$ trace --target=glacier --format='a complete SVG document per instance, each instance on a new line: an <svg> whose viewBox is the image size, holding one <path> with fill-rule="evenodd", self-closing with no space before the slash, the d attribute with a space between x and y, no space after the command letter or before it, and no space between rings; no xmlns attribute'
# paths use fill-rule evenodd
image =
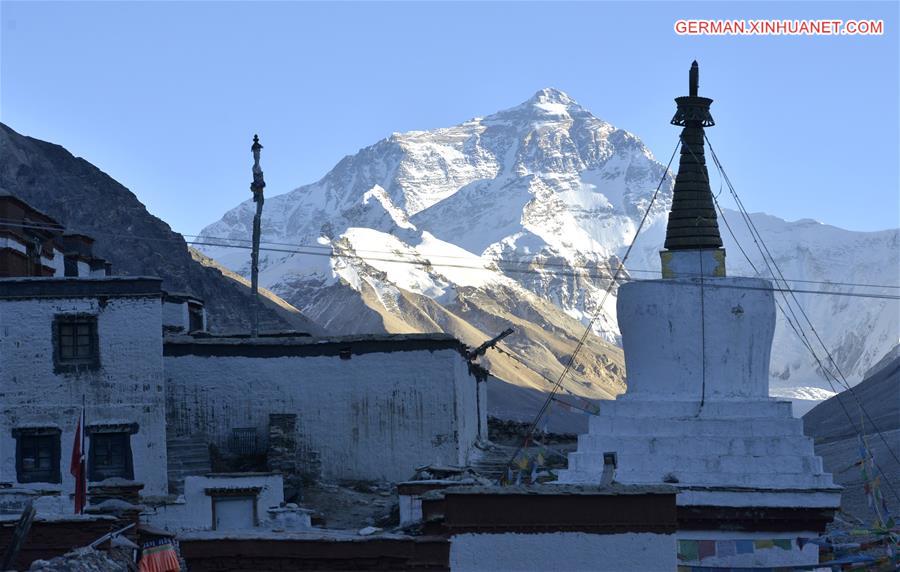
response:
<svg viewBox="0 0 900 572"><path fill-rule="evenodd" d="M334 333L445 331L475 345L510 325L518 331L501 346L507 351L485 356L493 372L509 382L544 390L557 377L588 323L592 329L584 355L577 360L564 391L590 398L610 398L624 390L625 373L616 318L616 287L623 280L657 277L674 177L667 175L621 275L612 279L666 170L637 136L597 118L562 91L546 87L518 106L446 128L394 134L341 160L318 181L266 199L262 230L261 283ZM750 215L792 289L896 295L898 280L898 230L854 232L807 220L789 222L764 213ZM796 294L847 380L854 385L872 364L899 342L900 304L898 300L800 293ZM835 390L780 314L772 357L771 384L773 394L821 399ZM253 202L247 199L201 232L198 249L235 272L249 275L249 253L245 248L252 228ZM724 217L759 272L755 272L720 219L730 275L766 277L765 266L739 213L725 208ZM887 285L883 289L843 283Z"/></svg>

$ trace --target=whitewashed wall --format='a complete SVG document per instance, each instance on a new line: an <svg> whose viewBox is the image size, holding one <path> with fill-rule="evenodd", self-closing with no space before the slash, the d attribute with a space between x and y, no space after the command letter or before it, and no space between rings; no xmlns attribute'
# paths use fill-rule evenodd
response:
<svg viewBox="0 0 900 572"><path fill-rule="evenodd" d="M403 481L411 477L416 467L427 463L466 464L478 432L479 421L476 410L476 379L468 373L467 363L456 349L364 353L347 360L336 356L280 357L206 357L195 355L165 358L171 433L179 435L205 435L220 446L227 447L232 428L255 427L264 447L270 413L296 413L299 455L303 462L318 454L323 478Z"/></svg>
<svg viewBox="0 0 900 572"><path fill-rule="evenodd" d="M74 490L73 478L68 472L75 428L84 396L88 425L104 423L137 423L140 429L131 436L135 480L145 483L144 494L165 494L167 489L164 399L165 391L162 369L161 314L159 297L109 297L103 306L94 298L53 299L39 298L17 300L0 299L0 482L16 482L16 443L11 430L17 427L58 427L61 431L60 484L31 483L22 487L62 491L67 498ZM76 374L54 374L53 345L53 322L55 314L86 313L97 315L100 358L100 369Z"/></svg>
<svg viewBox="0 0 900 572"><path fill-rule="evenodd" d="M188 305L183 302L175 302L163 299L162 304L162 322L163 326L185 332L189 329Z"/></svg>
<svg viewBox="0 0 900 572"><path fill-rule="evenodd" d="M185 480L184 495L175 502L148 508L141 516L141 520L153 526L176 532L186 530L209 530L213 528L212 497L206 491L210 488L222 489L256 487L260 489L257 495L257 513L260 527L266 527L270 516L268 509L281 506L284 502L283 491L283 480L281 475L261 474L232 475L188 476Z"/></svg>
<svg viewBox="0 0 900 572"><path fill-rule="evenodd" d="M493 534L474 533L455 535L451 538L450 559L450 571L463 572L513 570L521 572L554 570L604 572L636 572L676 570L676 544L674 535L646 533L598 534L579 532L555 532L538 534L505 533Z"/></svg>
<svg viewBox="0 0 900 572"><path fill-rule="evenodd" d="M699 400L705 378L705 399L726 399L767 398L770 354L775 325L775 308L771 282L753 278L709 278L702 281L695 279L648 280L628 283L620 287L617 310L628 374L628 396L635 399L644 396L654 399Z"/></svg>

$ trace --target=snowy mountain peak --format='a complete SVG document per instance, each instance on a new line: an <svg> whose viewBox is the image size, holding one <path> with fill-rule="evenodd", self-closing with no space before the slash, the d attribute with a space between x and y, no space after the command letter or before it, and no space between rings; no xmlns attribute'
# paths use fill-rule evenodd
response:
<svg viewBox="0 0 900 572"><path fill-rule="evenodd" d="M396 133L343 159L319 181L266 200L263 224L263 241L328 246L338 257L265 252L260 264L262 283L312 317L323 316L356 334L373 324L352 315L350 300L364 300L389 331L445 331L479 343L519 320L521 355L537 350L541 336L577 330L591 322L599 341L618 342L615 291L605 296L613 270L630 244L658 184L664 182L625 269L636 278L658 277L658 252L663 242L673 180L637 136L602 121L561 90L546 87L515 107L446 128ZM793 223L756 213L753 219L772 247L787 276L803 280L841 280L845 276L865 276L864 281L882 285L896 280L898 232L855 233L804 220ZM855 377L897 341L897 302L816 296L806 301L816 323L840 321L841 327L828 329L827 341L848 377ZM811 359L780 323L772 358L773 387L817 386L821 383ZM202 231L204 236L246 240L252 225L253 203L248 200ZM249 273L247 250L206 248L205 252L236 272ZM738 255L729 257L729 272L740 276L753 273ZM493 310L475 317L472 296ZM735 229L744 245L754 241ZM738 253L736 245L726 239L726 249ZM599 378L608 375L597 370L587 377ZM551 362L566 356L543 354ZM412 319L413 306L425 313Z"/></svg>
<svg viewBox="0 0 900 572"><path fill-rule="evenodd" d="M526 123L567 122L577 117L588 119L602 123L594 117L576 101L564 92L556 88L548 87L538 91L530 98L521 104L486 117L484 121L488 124L502 122Z"/></svg>
<svg viewBox="0 0 900 572"><path fill-rule="evenodd" d="M541 104L549 104L574 105L580 107L568 94L558 89L551 87L547 87L536 92L527 102L534 105Z"/></svg>

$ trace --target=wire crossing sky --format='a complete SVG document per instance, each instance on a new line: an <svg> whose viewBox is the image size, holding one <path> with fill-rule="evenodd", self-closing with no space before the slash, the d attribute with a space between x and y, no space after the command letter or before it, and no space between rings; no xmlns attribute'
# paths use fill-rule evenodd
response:
<svg viewBox="0 0 900 572"><path fill-rule="evenodd" d="M562 89L597 116L638 135L662 161L678 129L668 124L676 107L672 98L685 94L686 72L693 58L701 64L700 94L715 99L712 109L717 125L708 131L749 211L764 211L790 220L810 218L852 230L876 230L900 227L900 120L897 103L900 99L900 3L527 2L469 3L132 2L58 3L1 1L0 6L0 120L21 133L63 145L129 187L150 210L181 232L194 234L249 196L252 134L260 133L269 196L318 180L343 157L396 132L449 126L516 105L546 86ZM679 36L673 28L678 19L883 19L884 36Z"/></svg>

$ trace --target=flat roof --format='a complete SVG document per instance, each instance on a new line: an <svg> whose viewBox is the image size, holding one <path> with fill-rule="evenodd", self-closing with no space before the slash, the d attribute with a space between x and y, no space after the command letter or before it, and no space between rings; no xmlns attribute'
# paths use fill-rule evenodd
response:
<svg viewBox="0 0 900 572"><path fill-rule="evenodd" d="M0 278L0 299L63 298L91 298L103 296L112 297L160 296L162 279L158 277L142 276L107 276L103 277L24 277Z"/></svg>
<svg viewBox="0 0 900 572"><path fill-rule="evenodd" d="M596 485L560 484L550 483L539 485L502 486L498 485L482 486L466 486L460 482L460 486L442 489L427 493L431 499L446 495L480 495L505 496L595 496L648 495L675 495L680 491L677 487L665 485L628 485L615 483L605 487Z"/></svg>
<svg viewBox="0 0 900 572"><path fill-rule="evenodd" d="M402 351L442 350L451 349L464 352L467 346L451 335L439 333L419 334L383 334L316 337L303 334L280 337L263 336L255 338L245 336L211 336L167 335L164 339L164 356L175 357L193 355L203 356L266 357L310 356L341 356L356 355Z"/></svg>

